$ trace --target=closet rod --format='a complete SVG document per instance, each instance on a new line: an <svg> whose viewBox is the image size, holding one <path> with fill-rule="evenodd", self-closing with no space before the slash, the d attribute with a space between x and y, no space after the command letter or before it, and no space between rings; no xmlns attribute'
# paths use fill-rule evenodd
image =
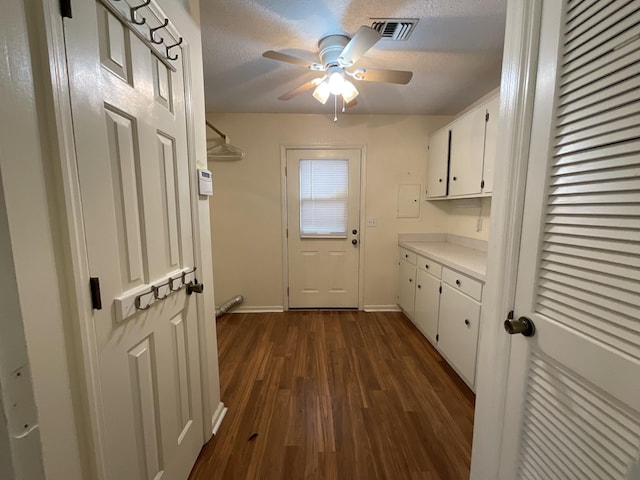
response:
<svg viewBox="0 0 640 480"><path fill-rule="evenodd" d="M206 125L213 130L224 139L226 140L226 135L218 129L212 124L208 121L205 121Z"/></svg>

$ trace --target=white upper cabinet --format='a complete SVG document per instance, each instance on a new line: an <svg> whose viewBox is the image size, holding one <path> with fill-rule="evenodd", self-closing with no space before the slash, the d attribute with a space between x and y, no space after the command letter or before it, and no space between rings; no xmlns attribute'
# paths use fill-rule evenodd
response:
<svg viewBox="0 0 640 480"><path fill-rule="evenodd" d="M494 169L495 158L497 149L498 128L499 110L499 96L496 96L486 104L487 118L485 132L484 160L482 184L483 186L482 193L485 194L492 193L493 189Z"/></svg>
<svg viewBox="0 0 640 480"><path fill-rule="evenodd" d="M429 152L427 166L427 199L438 199L489 196L493 190L494 164L498 134L499 94L472 109L445 127L432 134L429 144Z"/></svg>
<svg viewBox="0 0 640 480"><path fill-rule="evenodd" d="M434 198L445 197L447 194L447 187L449 156L449 128L444 128L434 133L430 138L429 147L429 153L427 167L427 198Z"/></svg>
<svg viewBox="0 0 640 480"><path fill-rule="evenodd" d="M485 128L485 106L483 105L469 112L462 117L454 121L451 125L449 192L450 197L480 194L481 190L484 150Z"/></svg>

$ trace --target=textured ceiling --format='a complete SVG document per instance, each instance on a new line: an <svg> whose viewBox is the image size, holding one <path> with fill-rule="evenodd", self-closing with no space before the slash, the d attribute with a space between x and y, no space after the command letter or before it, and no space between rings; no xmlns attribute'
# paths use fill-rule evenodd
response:
<svg viewBox="0 0 640 480"><path fill-rule="evenodd" d="M207 112L328 113L333 111L333 102L322 105L306 92L288 101L279 101L278 96L320 75L302 67L263 58L262 53L267 50L276 50L318 62L317 45L320 38L329 34L343 33L354 34L361 25L371 25L371 18L418 18L419 22L408 41L381 40L358 61L357 67L382 68L414 71L414 77L408 85L356 82L359 92L358 105L349 111L355 113L388 114L456 114L499 84L507 0L201 0L201 6L206 102Z"/></svg>

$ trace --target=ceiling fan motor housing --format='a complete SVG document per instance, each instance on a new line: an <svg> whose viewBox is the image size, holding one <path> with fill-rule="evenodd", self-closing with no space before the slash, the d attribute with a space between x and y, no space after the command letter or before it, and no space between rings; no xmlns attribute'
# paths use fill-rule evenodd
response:
<svg viewBox="0 0 640 480"><path fill-rule="evenodd" d="M321 39L318 44L319 50L319 55L322 63L326 70L327 68L334 66L343 66L339 63L338 58L350 40L349 36L341 35L330 35Z"/></svg>

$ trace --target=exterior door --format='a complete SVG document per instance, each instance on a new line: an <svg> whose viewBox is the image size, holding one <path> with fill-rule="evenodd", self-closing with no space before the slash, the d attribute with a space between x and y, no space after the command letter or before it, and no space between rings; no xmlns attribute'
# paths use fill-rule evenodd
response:
<svg viewBox="0 0 640 480"><path fill-rule="evenodd" d="M534 336L512 336L506 411L505 409L500 478L547 479L640 479L640 114L640 88L638 66L640 59L640 5L636 2L605 2L593 1L543 2L541 39L515 306L515 320L527 316L535 325Z"/></svg>
<svg viewBox="0 0 640 480"><path fill-rule="evenodd" d="M286 150L287 180L288 236L289 308L358 308L359 254L360 227L359 223L361 150Z"/></svg>
<svg viewBox="0 0 640 480"><path fill-rule="evenodd" d="M201 388L195 295L187 295L185 284L195 280L191 271L194 264L189 160L188 156L182 56L179 48L171 50L173 71L115 15L97 1L74 2L73 18L65 21L65 29L74 130L90 274L100 281L102 309L93 311L98 364L94 375L98 376L102 426L101 445L96 447L106 463L109 479L186 479L203 443ZM138 21L145 17L144 33L161 22L162 15L153 4L136 11ZM177 42L178 33L165 29L161 33L166 45ZM112 3L128 17L130 8L123 1Z"/></svg>

